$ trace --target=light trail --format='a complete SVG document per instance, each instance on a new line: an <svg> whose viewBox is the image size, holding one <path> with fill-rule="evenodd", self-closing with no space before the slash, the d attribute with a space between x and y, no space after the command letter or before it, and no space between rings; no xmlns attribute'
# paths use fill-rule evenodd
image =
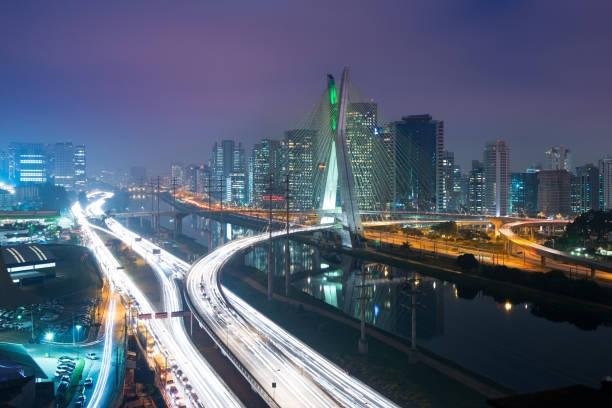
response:
<svg viewBox="0 0 612 408"><path fill-rule="evenodd" d="M75 203L71 210L82 229L84 235L95 255L97 260L108 280L111 294L107 313L105 331L103 351L101 361L101 366L97 381L87 406L93 408L102 407L107 393L107 385L110 374L112 362L112 358L115 314L116 310L116 300L114 294L113 271L117 270L120 266L119 264L99 238L92 230L79 203ZM109 196L105 196L99 200L104 200Z"/></svg>
<svg viewBox="0 0 612 408"><path fill-rule="evenodd" d="M154 319L149 321L150 330L166 357L174 358L182 371L187 375L199 402L192 400L184 401L191 406L217 407L222 408L243 406L240 402L220 380L193 346L177 338L176 326L169 327L162 320ZM90 246L101 264L108 273L109 279L114 286L123 290L133 298L140 313L153 313L154 309L144 294L124 271L97 234L93 230L79 204L75 204L72 210L90 241ZM107 355L107 344L109 357L107 359L103 358L102 362L108 369L103 377L101 372L100 379L96 385L88 406L93 407L101 406L110 370L110 357L112 357L112 334L109 343L105 343L104 355ZM88 213L92 214L96 212L95 208L101 208L101 204L97 202ZM104 200L108 198L109 194L104 194L99 200ZM167 292L165 296L172 298ZM186 396L192 394L185 391Z"/></svg>
<svg viewBox="0 0 612 408"><path fill-rule="evenodd" d="M358 407L395 407L395 404L360 381L350 376L334 364L298 340L248 305L237 296L220 284L219 273L224 264L237 253L249 247L263 242L269 238L267 233L230 242L200 260L192 267L187 276L186 288L191 301L200 316L219 338L226 338L226 345L274 399L277 404L284 407L304 407L335 406ZM321 226L295 229L291 233L320 229ZM268 386L273 381L277 383L276 390ZM284 232L277 231L272 236L284 235Z"/></svg>
<svg viewBox="0 0 612 408"><path fill-rule="evenodd" d="M352 377L253 309L228 290L220 285L218 275L221 268L236 253L268 239L268 233L230 242L196 263L187 276L186 288L190 299L198 314L219 339L225 339L226 346L271 398L274 404L284 407L330 407L334 406L357 407L395 407L396 405L360 381ZM189 271L190 265L129 230L114 219L106 219L109 228L154 266L155 271L164 270L166 275L183 275ZM321 229L321 226L293 229L291 233ZM171 298L173 289L164 289L166 297ZM280 231L272 234L277 236L285 233ZM202 293L206 293L207 299L202 299ZM272 387L273 381L277 387Z"/></svg>
<svg viewBox="0 0 612 408"><path fill-rule="evenodd" d="M241 402L221 380L197 349L187 335L182 318L172 318L167 321L151 320L152 325L164 327L156 327L163 344L172 355L198 395L201 395L206 406L225 408L242 406ZM181 261L167 252L163 259L173 259L171 263L164 263L161 256L153 255L151 249L158 248L147 240L135 241L138 236L112 218L107 218L106 223L113 234L129 246L150 264L160 280L163 296L164 307L167 312L182 310L179 290L174 281L167 276L179 271L172 263ZM151 306L147 303L147 313L153 312Z"/></svg>

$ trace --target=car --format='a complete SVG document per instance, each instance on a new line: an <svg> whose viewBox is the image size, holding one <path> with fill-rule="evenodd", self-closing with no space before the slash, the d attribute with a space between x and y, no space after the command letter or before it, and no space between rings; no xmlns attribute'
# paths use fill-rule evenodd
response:
<svg viewBox="0 0 612 408"><path fill-rule="evenodd" d="M68 371L64 369L58 369L57 371L56 369L55 375L56 377L60 377L64 375L68 374Z"/></svg>
<svg viewBox="0 0 612 408"><path fill-rule="evenodd" d="M64 393L68 388L68 383L62 382L61 382L58 387L57 392L60 393Z"/></svg>
<svg viewBox="0 0 612 408"><path fill-rule="evenodd" d="M73 406L75 408L82 408L84 404L78 401L76 401Z"/></svg>
<svg viewBox="0 0 612 408"><path fill-rule="evenodd" d="M84 394L80 394L76 399L77 402L82 402L80 403L84 404L86 400L86 396Z"/></svg>
<svg viewBox="0 0 612 408"><path fill-rule="evenodd" d="M173 385L169 387L169 393L172 394L177 394L178 392L178 390L176 386Z"/></svg>
<svg viewBox="0 0 612 408"><path fill-rule="evenodd" d="M61 378L61 382L70 382L71 379L70 375L63 375Z"/></svg>
<svg viewBox="0 0 612 408"><path fill-rule="evenodd" d="M96 353L92 352L88 353L87 352L86 358L90 359L91 360L97 360L98 358Z"/></svg>
<svg viewBox="0 0 612 408"><path fill-rule="evenodd" d="M62 365L71 366L73 367L76 366L75 362L67 360L63 360L65 361L59 361L58 365Z"/></svg>
<svg viewBox="0 0 612 408"><path fill-rule="evenodd" d="M74 367L69 365L60 364L57 368L59 370L63 370L71 372L74 371Z"/></svg>
<svg viewBox="0 0 612 408"><path fill-rule="evenodd" d="M93 379L90 377L89 377L85 379L83 383L84 387L91 387L93 384Z"/></svg>

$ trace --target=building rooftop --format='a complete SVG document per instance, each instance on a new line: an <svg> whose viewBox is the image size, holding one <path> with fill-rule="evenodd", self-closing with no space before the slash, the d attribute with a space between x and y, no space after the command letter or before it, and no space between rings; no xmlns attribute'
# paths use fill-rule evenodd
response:
<svg viewBox="0 0 612 408"><path fill-rule="evenodd" d="M53 262L55 261L55 257L45 246L33 244L24 244L26 245L6 246L0 248L0 253L7 268L24 265Z"/></svg>

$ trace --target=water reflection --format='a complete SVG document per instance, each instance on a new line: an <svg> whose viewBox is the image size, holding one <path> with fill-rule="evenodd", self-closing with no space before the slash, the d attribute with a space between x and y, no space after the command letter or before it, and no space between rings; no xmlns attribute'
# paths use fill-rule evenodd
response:
<svg viewBox="0 0 612 408"><path fill-rule="evenodd" d="M612 372L612 357L607 346L612 340L612 330L602 317L565 307L543 303L538 299L528 298L513 292L474 286L432 278L417 270L406 270L379 263L364 263L368 270L365 288L365 319L369 324L400 337L410 344L412 332L412 298L414 291L409 279L417 277L415 300L416 341L420 347L507 387L519 391L526 392L581 383L597 387L601 379ZM325 253L311 246L291 241L291 270L292 284L301 291L340 310L356 319L360 317L360 288L362 276L355 260L350 257ZM263 275L267 269L267 246L254 249L245 256L245 263L260 270ZM274 275L282 276L284 272L284 261L281 255L275 257ZM283 254L283 240L274 245L274 254Z"/></svg>

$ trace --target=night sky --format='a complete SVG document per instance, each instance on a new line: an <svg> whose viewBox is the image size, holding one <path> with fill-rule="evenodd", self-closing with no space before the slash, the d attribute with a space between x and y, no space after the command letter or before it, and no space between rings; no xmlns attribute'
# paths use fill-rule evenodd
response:
<svg viewBox="0 0 612 408"><path fill-rule="evenodd" d="M328 1L158 1L154 0L50 1L1 0L0 5L0 147L11 141L71 141L88 145L91 170L144 164L153 171L168 171L170 161L206 162L213 141L233 137L249 145L263 137L280 138L283 130L295 127L315 104L323 91L327 72L339 75L344 65L351 66L353 80L362 93L377 101L384 120L395 120L406 114L430 113L446 123L446 147L456 153L459 163L466 167L473 158L481 158L484 142L498 137L509 141L513 170L543 161L544 149L562 143L575 152L575 164L595 161L612 149L612 1L518 0Z"/></svg>

